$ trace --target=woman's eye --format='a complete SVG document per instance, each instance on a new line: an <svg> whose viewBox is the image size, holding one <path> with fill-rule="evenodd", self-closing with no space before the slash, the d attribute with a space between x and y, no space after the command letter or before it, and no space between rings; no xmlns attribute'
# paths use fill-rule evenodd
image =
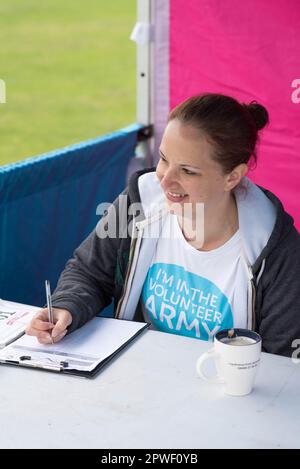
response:
<svg viewBox="0 0 300 469"><path fill-rule="evenodd" d="M189 170L184 168L184 172L188 175L194 175L197 174Z"/></svg>
<svg viewBox="0 0 300 469"><path fill-rule="evenodd" d="M193 176L191 175L195 175L198 174L194 172L189 170L186 168L182 168L185 174L189 175ZM163 163L168 164L167 160L161 155L160 154L160 159Z"/></svg>
<svg viewBox="0 0 300 469"><path fill-rule="evenodd" d="M167 162L165 158L164 157L160 155L160 158L163 162Z"/></svg>

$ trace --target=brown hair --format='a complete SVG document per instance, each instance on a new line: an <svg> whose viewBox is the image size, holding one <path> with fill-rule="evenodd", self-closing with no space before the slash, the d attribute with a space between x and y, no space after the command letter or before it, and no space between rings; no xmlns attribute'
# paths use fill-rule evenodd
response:
<svg viewBox="0 0 300 469"><path fill-rule="evenodd" d="M248 162L252 156L256 164L257 159L256 152L256 146L258 139L258 131L264 127L269 121L269 116L267 110L261 105L254 101L249 104L240 103L234 98L220 94L208 93L192 97L181 103L170 112L168 120L178 119L183 124L191 125L204 134L213 146L215 150L212 158L222 166L225 173L229 173L239 164Z"/></svg>

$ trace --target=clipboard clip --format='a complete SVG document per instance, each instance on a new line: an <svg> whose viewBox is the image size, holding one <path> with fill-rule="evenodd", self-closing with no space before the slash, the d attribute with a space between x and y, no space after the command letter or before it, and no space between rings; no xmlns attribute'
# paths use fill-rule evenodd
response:
<svg viewBox="0 0 300 469"><path fill-rule="evenodd" d="M62 371L69 366L68 362L64 361L62 361L58 363L52 363L50 364L38 361L32 361L32 357L28 355L24 355L19 357L19 363L20 365L31 366L31 367L43 369L55 371Z"/></svg>

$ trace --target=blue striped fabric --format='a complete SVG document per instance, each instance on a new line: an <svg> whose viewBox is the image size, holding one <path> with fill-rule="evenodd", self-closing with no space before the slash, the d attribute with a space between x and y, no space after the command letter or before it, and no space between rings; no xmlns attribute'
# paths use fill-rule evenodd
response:
<svg viewBox="0 0 300 469"><path fill-rule="evenodd" d="M112 202L125 187L127 166L134 153L137 137L137 132L142 127L136 123L114 133L90 140L14 164L7 165L0 168L0 298L39 306L45 304L44 280L49 278L53 290L66 262L75 249L94 227L99 219L95 211L100 202Z"/></svg>

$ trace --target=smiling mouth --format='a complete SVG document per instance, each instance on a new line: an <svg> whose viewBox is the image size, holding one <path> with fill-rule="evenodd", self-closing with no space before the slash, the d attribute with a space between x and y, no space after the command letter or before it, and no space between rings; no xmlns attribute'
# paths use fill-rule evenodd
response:
<svg viewBox="0 0 300 469"><path fill-rule="evenodd" d="M184 194L173 192L167 191L166 194L167 198L172 201L180 201L184 199L188 194Z"/></svg>

